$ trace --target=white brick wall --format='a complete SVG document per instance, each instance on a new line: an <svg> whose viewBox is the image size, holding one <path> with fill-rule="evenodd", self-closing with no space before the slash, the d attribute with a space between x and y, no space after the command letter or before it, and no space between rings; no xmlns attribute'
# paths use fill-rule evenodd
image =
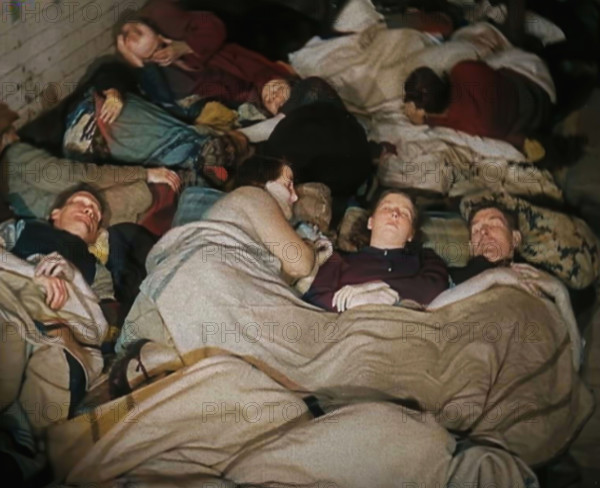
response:
<svg viewBox="0 0 600 488"><path fill-rule="evenodd" d="M114 46L111 29L121 13L128 8L139 9L146 0L0 0L0 98L21 115L17 125L21 125L71 92L89 64L97 57L114 52Z"/></svg>

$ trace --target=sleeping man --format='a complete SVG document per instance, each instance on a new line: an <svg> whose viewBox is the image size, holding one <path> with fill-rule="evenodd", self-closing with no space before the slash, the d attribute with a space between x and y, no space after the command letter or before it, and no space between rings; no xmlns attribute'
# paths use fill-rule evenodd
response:
<svg viewBox="0 0 600 488"><path fill-rule="evenodd" d="M35 268L35 276L46 293L46 303L52 310L59 310L66 302L68 295L64 280L73 280L75 276L81 276L101 299L113 299L113 288L110 273L88 249L96 243L105 209L105 204L95 188L85 182L63 191L57 198L50 212L49 222L29 219L5 222L0 227L0 236L3 247L13 255L28 261L42 255ZM80 274L74 273L76 268Z"/></svg>
<svg viewBox="0 0 600 488"><path fill-rule="evenodd" d="M428 309L436 309L445 305L478 293L496 284L502 284L520 286L535 294L539 294L542 285L535 286L531 279L541 277L543 273L528 265L514 263L519 260L516 252L523 238L517 226L517 217L512 213L498 206L486 205L472 210L468 223L470 239L471 258L464 268L455 268L451 273L452 282L457 285L441 294L429 304Z"/></svg>
<svg viewBox="0 0 600 488"><path fill-rule="evenodd" d="M82 183L61 194L52 208L49 221L29 220L6 221L0 228L0 320L4 339L0 345L0 441L8 433L16 439L19 431L27 429L22 421L16 425L4 423L5 418L12 415L24 419L23 408L34 431L39 433L50 423L73 416L76 407L89 387L101 373L103 364L100 346L109 328L98 303L103 299L112 299L112 279L108 271L88 249L96 242L100 230L105 207L95 188ZM50 403L61 406L56 417L39 416L32 406ZM5 445L0 450L10 454L27 475L28 457Z"/></svg>
<svg viewBox="0 0 600 488"><path fill-rule="evenodd" d="M416 207L407 195L397 190L388 190L381 195L367 224L368 229L371 230L370 245L356 253L343 255L335 253L322 265L304 299L327 310L339 312L365 304L385 304L392 305L402 300L411 300L425 306L448 286L448 273L444 261L431 250L422 248L413 242L417 228L418 217Z"/></svg>
<svg viewBox="0 0 600 488"><path fill-rule="evenodd" d="M60 193L80 182L91 183L101 191L124 189L118 193L121 207L129 209L128 213L136 215L145 213L152 196L147 184L154 183L166 183L175 191L179 190L181 182L177 174L166 168L146 168L139 166L97 165L93 163L84 163L56 157L49 152L26 142L21 142L14 125L18 115L5 104L0 102L0 170L2 185L2 196L19 217L43 217L52 203Z"/></svg>
<svg viewBox="0 0 600 488"><path fill-rule="evenodd" d="M484 291L496 285L504 285L518 287L537 297L552 299L561 313L568 329L572 344L574 366L579 368L582 344L567 288L560 280L528 264L515 262L519 260L517 251L522 239L518 226L517 215L499 206L489 204L472 209L468 223L470 238L471 258L464 268L458 268L451 273L451 279L456 285L437 296L428 306L428 310L434 310Z"/></svg>

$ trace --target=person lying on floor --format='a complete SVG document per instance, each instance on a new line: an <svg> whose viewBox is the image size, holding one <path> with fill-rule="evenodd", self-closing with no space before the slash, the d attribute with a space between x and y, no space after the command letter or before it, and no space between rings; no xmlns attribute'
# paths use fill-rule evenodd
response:
<svg viewBox="0 0 600 488"><path fill-rule="evenodd" d="M122 194L122 205L131 209L131 213L139 215L146 211L145 195L149 196L148 183L166 183L175 191L179 190L181 183L178 174L166 168L146 168L139 166L122 166L106 165L100 166L93 163L82 163L56 157L46 150L25 142L21 142L13 124L19 116L5 104L0 103L0 168L4 182L3 195L17 216L27 218L41 218L46 216L49 208L60 193L80 182L92 183L100 190L117 189L120 185L127 189Z"/></svg>
<svg viewBox="0 0 600 488"><path fill-rule="evenodd" d="M472 209L468 223L470 239L471 258L465 267L451 270L451 280L455 285L437 296L428 306L427 310L435 310L484 291L496 285L504 285L518 287L535 296L551 298L556 304L564 319L572 341L574 353L574 363L578 369L582 356L582 345L568 290L560 280L545 272L523 262L518 255L517 251L522 239L518 226L517 215L499 205L488 203Z"/></svg>
<svg viewBox="0 0 600 488"><path fill-rule="evenodd" d="M451 281L455 286L441 294L429 304L428 308L432 310L482 291L495 284L503 284L501 280L508 281L504 284L520 284L518 269L524 269L516 262L522 262L518 255L517 250L522 240L522 236L518 228L517 216L503 207L491 203L472 210L468 223L470 239L469 244L471 256L466 266L461 268L451 268L450 273Z"/></svg>
<svg viewBox="0 0 600 488"><path fill-rule="evenodd" d="M6 336L0 345L0 398L0 436L13 436L14 443L2 444L2 450L9 463L17 461L23 476L27 477L40 468L39 458L32 459L36 450L31 428L38 434L50 423L73 416L77 405L82 399L86 390L101 373L103 361L99 348L109 329L98 302L113 299L113 287L110 273L89 250L98 238L106 208L97 190L90 185L80 184L60 194L50 212L49 221L27 220L9 220L0 225L2 300L18 300L19 304L2 303L3 319L10 317L11 323L3 322L3 332ZM60 415L51 418L33 413L36 405L45 405L55 401ZM23 439L33 441L22 444Z"/></svg>
<svg viewBox="0 0 600 488"><path fill-rule="evenodd" d="M256 66L249 69L237 54L234 61L220 62L218 57L213 57L206 63L206 67L195 71L186 70L184 62L179 59L165 62L160 61L163 52L174 46L179 46L179 41L166 40L151 27L152 22L140 19L125 23L117 39L117 45L120 52L131 65L140 69L140 87L150 100L183 120L190 122L197 119L207 102L216 101L230 108L238 108L241 104L250 103L270 117L277 116L275 120L251 131L253 142L265 141L269 134L263 135L265 130L271 131L276 123L293 109L311 103L322 101L344 108L343 103L333 88L324 80L314 76L303 80L281 71L281 65L264 59L254 52ZM221 23L216 17L208 12L186 12L185 15L198 16L198 22ZM183 105L178 102L193 94L199 99L193 103ZM261 62L275 67L279 74L266 68L254 73ZM186 58L194 60L194 56L181 55ZM253 136L258 129L262 135ZM238 46L245 53L250 52ZM175 47L176 57L179 48ZM210 67L216 63L219 67Z"/></svg>
<svg viewBox="0 0 600 488"><path fill-rule="evenodd" d="M236 175L234 189L229 193L222 194L205 213L205 208L196 206L190 208L188 214L195 210L204 214L195 216L192 220L202 220L206 223L242 229L244 234L256 244L252 249L260 249L252 266L264 267L272 280L279 282L283 279L287 285L298 286L299 281L309 276L328 259L332 251L331 241L321 236L310 241L301 237L290 224L293 206L298 199L294 184L294 172L288 163L283 159L254 155L241 165ZM144 339L144 327L129 329L136 322L132 318L141 308L157 311L156 317L164 305L149 301L143 290L137 300L117 342L116 349L119 358L114 364L110 374L109 381L112 396L117 397L130 392L133 385L153 379L153 365L148 364L134 372L140 360L141 349L164 348L161 344ZM192 289L197 296L203 296L203 288L214 286L213 282L204 278L216 272L222 276L231 276L233 260L225 259L213 259L207 255L201 262L202 272L194 276ZM209 246L214 236L212 232L197 234L195 238ZM160 279L160 264L149 273L148 280ZM291 247L296 250L298 259L290 259L287 253ZM177 273L186 274L184 265ZM203 333L199 330L190 330L190 334ZM177 250L172 257L176 258L181 250ZM170 234L166 234L163 239L168 240ZM131 376L137 377L136 381L131 381Z"/></svg>
<svg viewBox="0 0 600 488"><path fill-rule="evenodd" d="M429 67L421 67L412 72L406 80L404 98L406 115L413 124L426 124L433 127L446 127L465 132L472 135L503 140L510 143L523 152L526 137L546 128L549 124L553 106L549 93L540 85L529 78L508 68L495 69L482 61L463 61L456 64L447 76L439 76Z"/></svg>
<svg viewBox="0 0 600 488"><path fill-rule="evenodd" d="M100 66L93 77L90 87L79 96L66 116L66 128L63 138L63 151L66 157L84 161L121 162L127 164L140 164L147 167L166 167L192 170L196 175L198 185L204 183L203 176L210 178L217 184L227 177L220 178L221 173L226 173L248 156L250 149L246 136L236 131L218 132L207 126L189 125L133 92L122 93L118 88L118 67L111 65L113 73L109 79L106 75L105 65ZM107 104L111 109L106 111Z"/></svg>
<svg viewBox="0 0 600 488"><path fill-rule="evenodd" d="M418 216L416 207L408 195L398 190L388 190L382 194L376 203L367 225L371 232L370 245L356 253L342 255L336 252L320 268L310 288L303 298L307 301L327 310L341 312L364 304L383 304L392 305L402 300L411 300L423 305L427 304L448 287L448 272L444 261L432 250L423 248L413 240L418 229Z"/></svg>
<svg viewBox="0 0 600 488"><path fill-rule="evenodd" d="M263 103L270 118L242 128L240 131L246 135L250 141L255 143L266 141L280 122L291 114L309 105L324 105L338 109L342 111L346 111L344 103L334 88L324 79L317 77L308 77L304 79L287 80L272 80L263 87Z"/></svg>
<svg viewBox="0 0 600 488"><path fill-rule="evenodd" d="M100 237L103 219L108 213L108 206L96 187L85 183L80 183L61 192L50 207L49 220L25 218L8 220L0 224L0 237L4 243L3 247L19 258L26 259L40 255L48 255L46 266L39 269L52 271L53 278L49 280L49 287L48 305L57 310L67 297L63 293L66 289L60 275L64 271L70 277L71 264L80 271L86 282L99 297L102 310L110 324L119 328L132 303L146 274L144 264L146 257L158 238L143 227L134 223L124 222L106 228L106 233Z"/></svg>
<svg viewBox="0 0 600 488"><path fill-rule="evenodd" d="M137 18L129 20L123 24L117 37L117 49L130 65L140 69L140 84L151 100L168 108L176 107L176 101L195 94L203 98L214 98L227 105L231 104L235 106L248 102L259 106L264 104L271 113L275 113L270 107L280 96L264 97L271 91L263 89L269 81L278 80L283 85L287 85L287 80L292 78L291 69L280 63L271 61L260 54L234 43L226 42L227 32L225 25L216 15L207 11L187 11L175 2L167 0L155 0L148 3L140 12Z"/></svg>
<svg viewBox="0 0 600 488"><path fill-rule="evenodd" d="M74 268L79 271L80 275L98 296L100 300L114 298L112 279L108 270L91 251L98 238L106 205L95 187L82 183L60 193L51 208L48 221L27 219L11 220L3 223L0 228L4 248L19 258L26 260L41 258L35 269L35 277L46 290L46 303L54 310L60 310L68 298L65 280L71 280L75 277Z"/></svg>

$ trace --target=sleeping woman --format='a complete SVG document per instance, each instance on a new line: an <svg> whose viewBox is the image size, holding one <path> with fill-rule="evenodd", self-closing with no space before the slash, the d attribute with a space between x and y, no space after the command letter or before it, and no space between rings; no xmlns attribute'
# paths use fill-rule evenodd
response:
<svg viewBox="0 0 600 488"><path fill-rule="evenodd" d="M206 334L213 324L236 324L240 316L249 317L256 314L265 314L276 321L285 319L274 312L281 309L282 303L292 311L299 306L317 310L301 301L299 293L291 290L289 285L317 272L318 266L329 258L333 246L325 237L312 242L303 240L288 221L292 215L292 207L297 198L294 187L293 170L284 160L255 156L242 164L237 173L237 188L219 199L199 222L194 222L172 229L154 247L147 260L148 276L126 321L117 349L140 338L152 339L157 342L173 344L173 339L178 349L196 349L207 342Z"/></svg>

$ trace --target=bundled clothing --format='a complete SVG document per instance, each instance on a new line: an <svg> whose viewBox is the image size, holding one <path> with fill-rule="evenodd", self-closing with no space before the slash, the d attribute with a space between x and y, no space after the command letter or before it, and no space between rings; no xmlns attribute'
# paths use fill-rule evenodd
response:
<svg viewBox="0 0 600 488"><path fill-rule="evenodd" d="M303 298L307 301L329 311L337 311L332 305L333 296L338 290L347 285L356 285L374 281L383 281L399 294L401 299L409 299L425 305L448 287L448 272L444 261L432 250L415 246L411 248L383 249L367 246L357 253L343 254L335 252L325 264L321 266L310 288Z"/></svg>
<svg viewBox="0 0 600 488"><path fill-rule="evenodd" d="M132 93L127 95L121 113L116 121L109 125L104 124L95 117L101 108L102 99L90 88L68 116L66 129L63 142L64 153L70 158L82 160L108 160L154 167L165 166L193 170L197 176L196 184L204 184L203 175L210 169L221 167L226 170L235 166L240 150L234 139L224 134L220 134L209 127L197 125L189 125L171 115L161 108Z"/></svg>

